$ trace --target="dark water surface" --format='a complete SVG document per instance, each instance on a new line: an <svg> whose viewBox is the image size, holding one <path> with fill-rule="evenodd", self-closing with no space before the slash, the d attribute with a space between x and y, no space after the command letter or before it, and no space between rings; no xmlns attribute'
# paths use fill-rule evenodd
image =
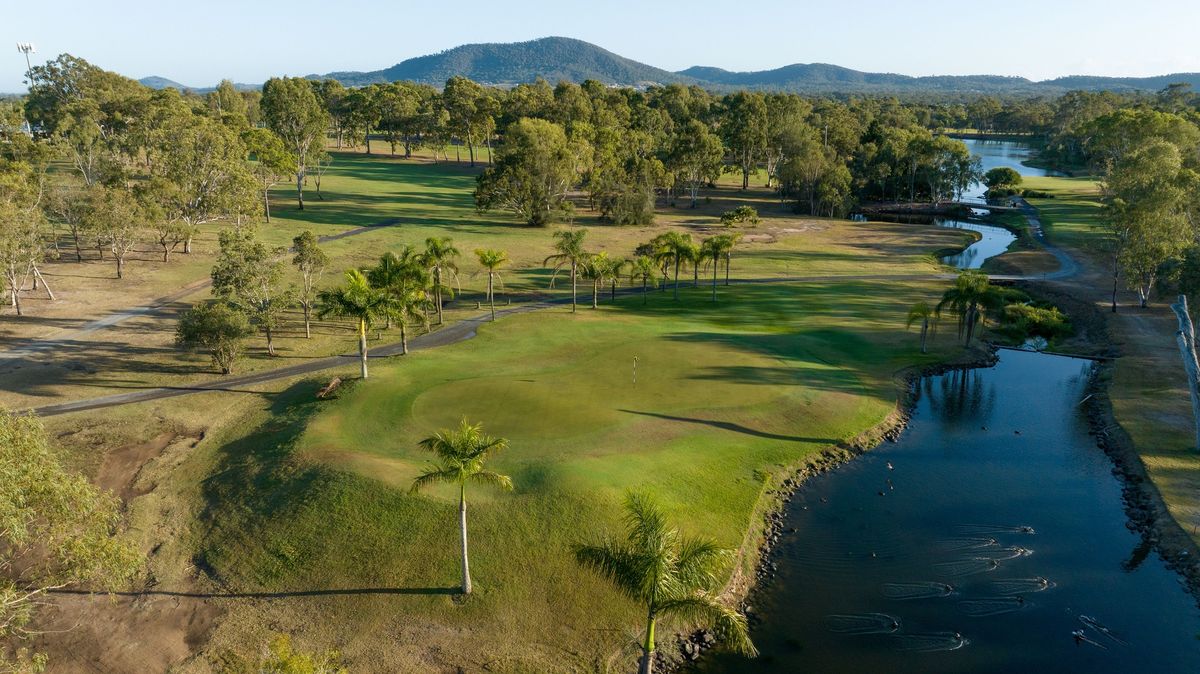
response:
<svg viewBox="0 0 1200 674"><path fill-rule="evenodd" d="M980 157L983 172L1000 167L1014 168L1021 176L1045 176L1055 174L1048 170L1026 166L1022 162L1035 156L1035 150L1032 145L1018 141L1007 141L968 139L961 139L971 153ZM965 191L963 197L964 201L977 201L983 204L986 186L977 181Z"/></svg>
<svg viewBox="0 0 1200 674"><path fill-rule="evenodd" d="M1002 227L984 224L972 221L944 218L938 218L934 220L939 226L951 228L972 230L981 234L981 238L959 253L941 258L942 262L960 269L979 269L986 260L1004 253L1017 238L1011 231Z"/></svg>
<svg viewBox="0 0 1200 674"><path fill-rule="evenodd" d="M762 654L753 661L723 654L705 658L704 672L1007 672L1200 672L1200 612L1180 581L1126 524L1119 483L1109 461L1090 436L1079 406L1091 367L1089 361L1005 349L994 368L959 371L922 380L915 418L897 443L884 446L804 485L788 507L785 534L774 552L779 574L755 597L753 637ZM1078 630L1097 644L1077 644L1071 633ZM1112 634L1087 624L1090 617Z"/></svg>

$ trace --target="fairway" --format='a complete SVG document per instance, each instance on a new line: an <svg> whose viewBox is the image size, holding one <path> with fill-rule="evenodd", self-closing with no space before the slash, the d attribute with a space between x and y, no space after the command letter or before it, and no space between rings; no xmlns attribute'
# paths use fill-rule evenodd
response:
<svg viewBox="0 0 1200 674"><path fill-rule="evenodd" d="M574 563L568 546L615 528L620 496L629 488L652 488L689 533L705 533L734 548L758 528L753 515L767 485L803 460L880 422L895 408L896 371L921 359L914 336L903 331L903 306L933 290L928 285L892 283L886 299L878 299L879 284L846 282L722 289L722 302L712 304L707 289L686 290L680 304L656 292L644 308L639 297L625 297L612 306L575 315L559 309L506 318L483 328L474 340L378 365L373 376L331 403L311 401L316 382L301 383L271 405L268 419L217 450L212 475L200 492L206 509L198 533L199 558L224 583L242 590L299 591L323 588L401 588L433 594L345 599L335 605L299 600L276 604L273 615L315 643L335 643L370 624L390 624L406 644L415 615L430 623L421 646L388 654L400 669L459 629L470 629L481 640L471 651L505 655L499 671L538 671L558 657L514 647L521 634L538 633L538 641L574 654L574 667L599 662L619 651L621 627L636 615L636 608ZM473 566L481 590L462 607L436 592L454 587L457 566L453 524L456 493L448 489L407 496L407 487L428 458L416 445L420 438L465 416L510 442L493 464L517 485L514 494L471 490ZM312 621L310 611L342 611L352 600L354 619ZM408 619L397 625L387 614L401 601ZM953 347L947 338L925 361L946 357Z"/></svg>

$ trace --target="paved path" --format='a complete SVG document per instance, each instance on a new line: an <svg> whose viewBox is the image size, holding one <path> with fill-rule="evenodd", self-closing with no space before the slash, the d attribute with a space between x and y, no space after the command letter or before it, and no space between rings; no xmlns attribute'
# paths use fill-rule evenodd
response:
<svg viewBox="0 0 1200 674"><path fill-rule="evenodd" d="M168 398L201 392L237 390L242 387L318 372L337 367L357 364L358 354L346 354L337 356L318 358L295 365L201 383L190 386L146 388L142 390L43 406L27 410L43 416L48 416ZM789 276L731 280L731 284L748 285L883 280L953 279L958 275L950 273L923 273L919 274L886 274ZM413 351L435 348L473 338L479 325L489 322L490 312L485 313L448 325L434 332L417 336L409 340L409 349ZM569 303L569 297L559 297L498 309L497 318L536 311ZM370 349L369 358L381 358L400 354L402 349L398 342ZM639 287L620 291L624 295L634 295L642 292ZM1026 277L1008 276L1003 278L1015 280L1036 280L1042 277Z"/></svg>
<svg viewBox="0 0 1200 674"><path fill-rule="evenodd" d="M170 306L188 296L213 285L210 277L186 285L178 290L153 300L148 305L117 311L73 330L57 334L51 338L45 338L32 341L28 344L0 352L0 366L47 350L64 346L85 336L137 317L147 315ZM323 243L358 235L380 228L401 224L401 219L393 218L372 225L355 228L331 235L320 237L319 241Z"/></svg>

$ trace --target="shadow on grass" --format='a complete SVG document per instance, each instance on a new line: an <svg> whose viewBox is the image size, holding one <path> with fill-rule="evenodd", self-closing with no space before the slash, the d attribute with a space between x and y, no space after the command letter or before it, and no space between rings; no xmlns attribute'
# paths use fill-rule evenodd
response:
<svg viewBox="0 0 1200 674"><path fill-rule="evenodd" d="M757 430L733 422L677 416L633 410L621 409L622 412L661 419L709 426L721 429L767 439L795 442L802 442L828 445L837 443L838 439L808 437L777 434Z"/></svg>
<svg viewBox="0 0 1200 674"><path fill-rule="evenodd" d="M436 588L373 588L322 589L272 592L186 592L149 590L145 591L122 591L109 593L78 589L57 589L49 590L49 594L82 595L102 594L123 597L151 597L156 596L209 599L266 599L321 596L388 595L461 595L461 588L456 587Z"/></svg>

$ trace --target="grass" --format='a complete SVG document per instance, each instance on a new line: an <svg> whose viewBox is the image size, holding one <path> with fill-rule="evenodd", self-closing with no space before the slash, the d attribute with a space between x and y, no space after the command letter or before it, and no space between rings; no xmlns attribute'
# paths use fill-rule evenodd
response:
<svg viewBox="0 0 1200 674"><path fill-rule="evenodd" d="M1176 322L1163 297L1146 310L1137 308L1136 299L1122 287L1119 313L1108 313L1111 288L1111 255L1102 223L1098 187L1093 178L1026 178L1028 186L1054 194L1054 199L1029 200L1039 210L1051 241L1068 248L1086 262L1084 275L1072 282L1072 292L1095 303L1108 319L1109 340L1121 353L1112 372L1109 393L1116 419L1130 436L1151 477L1177 522L1196 540L1200 541L1200 457L1194 446L1194 425L1185 379L1174 337Z"/></svg>
<svg viewBox="0 0 1200 674"><path fill-rule="evenodd" d="M768 477L878 423L895 407L895 371L913 362L931 362L953 351L950 336L936 342L935 354L920 356L915 334L903 330L906 305L936 292L935 282L845 282L722 289L723 301L713 305L705 289L688 289L679 305L657 292L645 308L637 297L573 316L561 310L502 319L471 341L375 367L375 374L330 404L313 401L314 382L299 383L248 420L220 446L201 492L204 511L195 535L201 563L229 588L286 592L325 588L393 588L410 594L353 599L319 602L279 603L272 622L309 643L339 645L353 659L384 657L382 667L403 670L435 657L442 666L474 668L490 662L494 671L540 671L590 667L619 651L639 612L604 583L575 566L568 546L615 529L620 496L628 487L651 487L683 528L736 548L743 539ZM484 422L488 431L509 438L510 447L493 465L515 479L513 495L476 489L469 495L474 570L479 593L460 607L443 594L457 582L454 492L448 488L410 497L405 490L427 458L415 445L420 438L463 417ZM386 625L406 648L384 654L376 641L352 637ZM633 357L638 357L638 384L632 381ZM464 630L472 635L469 644L456 639ZM247 647L230 634L230 647Z"/></svg>

